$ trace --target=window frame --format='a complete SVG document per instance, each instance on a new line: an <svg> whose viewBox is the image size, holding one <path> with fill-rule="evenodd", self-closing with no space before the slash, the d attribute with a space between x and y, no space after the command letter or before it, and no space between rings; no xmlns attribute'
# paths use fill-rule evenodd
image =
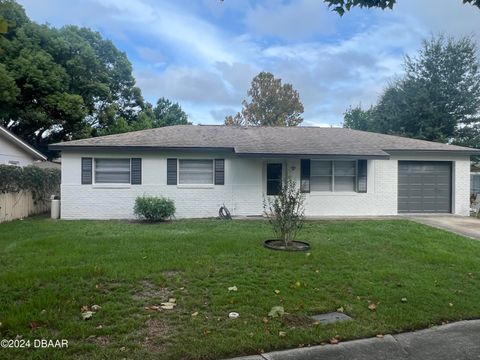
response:
<svg viewBox="0 0 480 360"><path fill-rule="evenodd" d="M310 159L310 192L313 193L325 194L330 193L348 193L346 194L354 193L358 193L358 159L350 159L352 160L346 159L339 160L331 159ZM312 163L321 161L331 162L331 190L312 190L312 177L329 177L327 176L312 176ZM354 178L354 188L352 191L348 190L344 190L338 191L335 190L335 162L354 162L355 166L355 175L341 175L338 177L350 177Z"/></svg>
<svg viewBox="0 0 480 360"><path fill-rule="evenodd" d="M92 185L97 185L104 186L102 185L111 186L121 186L130 185L131 183L132 170L131 167L131 158L127 158L107 157L95 157L93 158L92 159ZM103 160L128 160L129 162L129 178L128 182L97 182L97 175L96 164L98 159Z"/></svg>
<svg viewBox="0 0 480 360"><path fill-rule="evenodd" d="M192 187L190 186L199 187L210 187L215 186L215 159L211 158L177 158L177 187ZM180 180L180 162L182 161L210 161L212 164L212 182L210 183L181 183Z"/></svg>

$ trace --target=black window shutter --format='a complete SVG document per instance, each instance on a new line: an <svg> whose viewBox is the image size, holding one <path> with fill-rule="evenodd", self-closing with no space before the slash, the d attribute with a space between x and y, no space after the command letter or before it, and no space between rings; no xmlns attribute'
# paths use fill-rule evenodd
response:
<svg viewBox="0 0 480 360"><path fill-rule="evenodd" d="M167 161L167 185L177 185L177 159L175 158L168 158Z"/></svg>
<svg viewBox="0 0 480 360"><path fill-rule="evenodd" d="M225 163L224 159L215 159L215 185L224 185L225 177Z"/></svg>
<svg viewBox="0 0 480 360"><path fill-rule="evenodd" d="M367 191L367 160L358 160L357 177L357 192L362 193L366 193Z"/></svg>
<svg viewBox="0 0 480 360"><path fill-rule="evenodd" d="M140 158L131 158L131 184L134 185L141 185L142 183L142 159Z"/></svg>
<svg viewBox="0 0 480 360"><path fill-rule="evenodd" d="M81 184L92 184L92 162L93 162L92 158L86 158L82 157L81 160Z"/></svg>
<svg viewBox="0 0 480 360"><path fill-rule="evenodd" d="M310 191L310 160L308 159L301 159L301 182L300 186L301 192L305 193L309 193Z"/></svg>

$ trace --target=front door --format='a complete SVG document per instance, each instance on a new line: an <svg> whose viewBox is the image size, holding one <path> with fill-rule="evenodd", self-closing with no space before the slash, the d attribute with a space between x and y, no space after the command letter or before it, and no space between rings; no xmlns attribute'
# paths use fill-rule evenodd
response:
<svg viewBox="0 0 480 360"><path fill-rule="evenodd" d="M282 186L282 163L267 163L266 179L267 195L272 196L278 195Z"/></svg>

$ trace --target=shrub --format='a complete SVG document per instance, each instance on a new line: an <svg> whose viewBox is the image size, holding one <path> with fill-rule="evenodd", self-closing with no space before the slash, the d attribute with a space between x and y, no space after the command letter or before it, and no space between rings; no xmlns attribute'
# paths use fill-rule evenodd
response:
<svg viewBox="0 0 480 360"><path fill-rule="evenodd" d="M304 204L305 196L296 185L295 181L288 179L281 188L279 194L273 198L269 198L264 201L264 212L267 217L270 224L277 238L284 240L286 246L288 247L295 238L298 232L302 228L304 221Z"/></svg>
<svg viewBox="0 0 480 360"><path fill-rule="evenodd" d="M144 196L142 197L137 197L135 203L134 209L134 213L138 218L147 220L148 221L162 221L170 218L174 215L175 211L175 205L173 200L167 198L161 197L154 197Z"/></svg>
<svg viewBox="0 0 480 360"><path fill-rule="evenodd" d="M7 165L0 165L0 193L18 192L25 191L31 191L34 203L41 202L45 202L49 200L51 195L56 195L60 193L61 173L60 169L43 169L32 165L24 167L20 167Z"/></svg>

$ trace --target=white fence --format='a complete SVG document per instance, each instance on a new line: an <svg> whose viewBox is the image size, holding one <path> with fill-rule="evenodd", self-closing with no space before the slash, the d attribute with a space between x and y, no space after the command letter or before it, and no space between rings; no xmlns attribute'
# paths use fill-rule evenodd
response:
<svg viewBox="0 0 480 360"><path fill-rule="evenodd" d="M33 203L34 201L31 192L27 191L21 191L17 193L0 193L0 223L2 222L9 221L26 217L30 215L38 214L50 211L50 201Z"/></svg>

